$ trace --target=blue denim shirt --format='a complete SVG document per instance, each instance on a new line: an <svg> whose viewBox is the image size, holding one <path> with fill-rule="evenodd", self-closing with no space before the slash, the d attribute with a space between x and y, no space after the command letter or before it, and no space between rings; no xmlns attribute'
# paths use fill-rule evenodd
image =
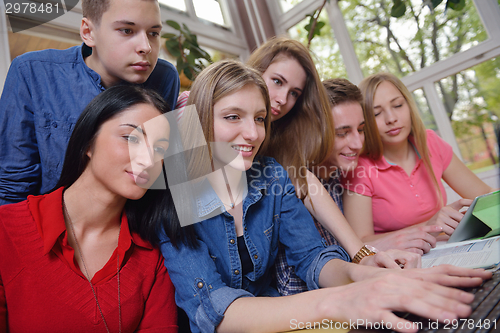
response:
<svg viewBox="0 0 500 333"><path fill-rule="evenodd" d="M85 64L84 58L93 51L83 44L64 50L46 50L26 53L14 59L8 72L0 102L0 205L24 200L30 194L42 194L53 188L58 181L64 160L67 145L74 126L80 114L91 100L104 90L100 76ZM180 86L178 73L172 64L160 59L149 78L142 86L154 89L160 93L174 109Z"/></svg>
<svg viewBox="0 0 500 333"><path fill-rule="evenodd" d="M226 309L236 298L259 296L279 296L277 290L272 287L273 267L278 251L278 245L283 244L289 265L295 266L297 275L306 281L309 289L318 289L319 274L326 262L332 259L350 260L347 253L337 245L327 247L320 236L307 209L296 196L295 189L283 167L271 158L259 158L247 172L248 193L243 202L243 217L244 239L255 269L243 277L237 242L237 236L233 217L223 210L221 201L214 197L216 193L207 191L200 195L201 209L207 209L204 213L220 208L223 213L194 225L200 247L193 249L181 243L176 249L164 232L160 232L160 245L170 277L176 288L176 302L189 316L192 332L213 332L222 320Z"/></svg>

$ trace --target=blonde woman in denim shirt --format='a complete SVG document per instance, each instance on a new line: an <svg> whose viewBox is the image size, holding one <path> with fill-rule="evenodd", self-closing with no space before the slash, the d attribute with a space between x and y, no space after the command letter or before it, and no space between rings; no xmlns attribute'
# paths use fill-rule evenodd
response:
<svg viewBox="0 0 500 333"><path fill-rule="evenodd" d="M214 174L226 174L218 184L208 177L210 187L201 185L195 201L199 211L205 214L219 210L219 214L193 225L195 239L184 241L180 234L168 236L160 230L160 245L169 274L176 288L176 302L188 314L192 332L276 332L293 328L293 323L319 321L325 318L342 322L360 318L374 322L391 322L394 327L407 321L395 316L392 311L409 311L434 319L445 320L469 315L473 295L443 286L476 286L491 275L481 270L469 270L445 265L433 269L391 270L353 264L346 261L348 256L342 248L335 246L326 247L315 227L307 210L296 196L294 187L283 168L274 159L255 156L265 141L269 126L269 99L265 83L256 72L235 61L224 61L211 65L200 74L193 85L188 103L196 106L206 142L216 142L208 152ZM310 291L288 297L269 297L279 295L272 285L272 273L279 243L284 245L289 263L295 266L297 275L307 282ZM236 150L238 158L226 160L218 149ZM239 193L242 174L246 179L248 189L246 194ZM188 163L188 174L201 171L199 165ZM183 117L182 122L189 125L194 124ZM198 154L193 158L197 160L205 158ZM164 226L168 230L169 221L164 221Z"/></svg>

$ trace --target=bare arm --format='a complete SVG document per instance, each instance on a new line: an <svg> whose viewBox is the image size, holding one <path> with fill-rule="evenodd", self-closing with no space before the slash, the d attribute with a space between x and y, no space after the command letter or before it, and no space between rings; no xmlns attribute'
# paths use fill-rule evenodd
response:
<svg viewBox="0 0 500 333"><path fill-rule="evenodd" d="M444 172L442 178L449 186L463 198L473 199L477 196L494 191L495 190L486 184L474 174L471 170L466 167L464 163L459 160L457 156L453 154L452 160Z"/></svg>
<svg viewBox="0 0 500 333"><path fill-rule="evenodd" d="M338 240L341 245L348 253L352 259L365 243L358 237L336 204L322 184L315 175L307 170L308 194L303 202L311 214ZM393 251L386 253L380 253L374 256L366 257L362 259L361 264L366 265L390 268L400 268L399 264L403 264L405 268L411 268L420 267L421 262L420 258L410 253L401 251Z"/></svg>
<svg viewBox="0 0 500 333"><path fill-rule="evenodd" d="M372 201L371 197L358 194L352 191L346 190L343 197L344 211L347 220L361 240L382 250L397 249L415 252L420 254L428 252L436 243L436 238L430 233L438 233L443 230L441 226L433 225L417 225L400 229L400 230L379 234L375 234L373 225L372 206Z"/></svg>
<svg viewBox="0 0 500 333"><path fill-rule="evenodd" d="M331 266L324 267L338 276L340 269L342 277L355 280L365 276L366 280L341 286L321 289L290 296L270 298L264 297L246 297L237 299L227 308L223 320L217 328L217 332L276 332L299 328L296 324L307 322L320 322L325 319L341 322L355 321L361 319L373 322L391 322L394 327L403 327L400 332L416 332L404 328L407 321L394 315L391 311L408 311L435 320L451 320L470 315L470 308L467 304L473 301L473 295L457 289L448 288L443 286L453 286L460 287L480 285L482 279L489 278L492 274L481 270L473 270L444 265L430 269L389 270L357 265L334 259Z"/></svg>
<svg viewBox="0 0 500 333"><path fill-rule="evenodd" d="M355 233L334 201L315 175L308 171L307 170L308 193L304 201L304 203L309 212L335 237L347 252L352 259L364 244L359 237Z"/></svg>

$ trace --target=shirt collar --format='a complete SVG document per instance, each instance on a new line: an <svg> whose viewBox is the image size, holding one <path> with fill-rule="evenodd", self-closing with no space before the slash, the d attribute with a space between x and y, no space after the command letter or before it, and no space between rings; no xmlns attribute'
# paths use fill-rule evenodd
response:
<svg viewBox="0 0 500 333"><path fill-rule="evenodd" d="M204 178L193 184L194 189L194 193L196 193L196 205L198 213L198 217L202 217L212 213L218 209L219 209L222 214L225 210L224 205L215 192L207 178L203 177ZM242 194L243 198L249 197L254 197L261 189L265 189L267 187L267 183L262 175L262 172L257 168L253 168L260 163L263 169L265 166L262 160L257 159L252 166L246 173L246 177L242 177L241 182L246 182L246 191Z"/></svg>
<svg viewBox="0 0 500 333"><path fill-rule="evenodd" d="M375 161L374 162L376 167L380 170L385 170L390 168L391 167L396 167L397 165L398 164L393 164L388 162L383 155L381 158ZM421 157L417 149L416 150L415 141L413 135L408 136L408 140L410 143L419 160L421 159Z"/></svg>
<svg viewBox="0 0 500 333"><path fill-rule="evenodd" d="M64 221L62 199L64 188L60 188L55 191L46 195L34 196L28 196L28 205L44 244L44 254L49 253L55 245L59 237L66 232L66 227ZM125 253L130 247L132 242L136 245L149 249L153 249L152 245L148 242L144 240L136 233L130 233L126 214L122 214L121 225L119 237L118 246Z"/></svg>
<svg viewBox="0 0 500 333"><path fill-rule="evenodd" d="M103 91L106 89L102 86L101 76L96 72L89 67L85 62L85 58L91 55L92 53L92 48L88 47L85 43L82 43L81 50L81 51L78 56L81 63L83 63L85 69L88 74L92 79L100 90Z"/></svg>

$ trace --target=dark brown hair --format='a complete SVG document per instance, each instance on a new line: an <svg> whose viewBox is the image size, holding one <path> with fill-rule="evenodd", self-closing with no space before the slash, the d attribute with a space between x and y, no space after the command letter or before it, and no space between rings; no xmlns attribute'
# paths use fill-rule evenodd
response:
<svg viewBox="0 0 500 333"><path fill-rule="evenodd" d="M367 116L363 103L363 96L361 90L347 79L340 78L336 78L323 81L323 85L325 88L332 108L343 103L358 103L362 106L365 123L364 131L365 135L365 139L363 147L363 153L375 159L380 158L380 153L382 150L382 143L378 132L378 128L373 116ZM378 155L374 156L375 151Z"/></svg>
<svg viewBox="0 0 500 333"><path fill-rule="evenodd" d="M328 157L333 147L334 127L327 96L320 79L309 51L304 45L295 40L283 37L276 37L269 40L251 54L247 64L263 74L272 63L279 61L283 56L292 58L298 61L306 73L306 81L303 92L289 113L272 123L269 143L266 148L262 150L262 154L273 157L287 169L289 176L296 187L301 199L305 198L308 192L305 170L320 164Z"/></svg>

